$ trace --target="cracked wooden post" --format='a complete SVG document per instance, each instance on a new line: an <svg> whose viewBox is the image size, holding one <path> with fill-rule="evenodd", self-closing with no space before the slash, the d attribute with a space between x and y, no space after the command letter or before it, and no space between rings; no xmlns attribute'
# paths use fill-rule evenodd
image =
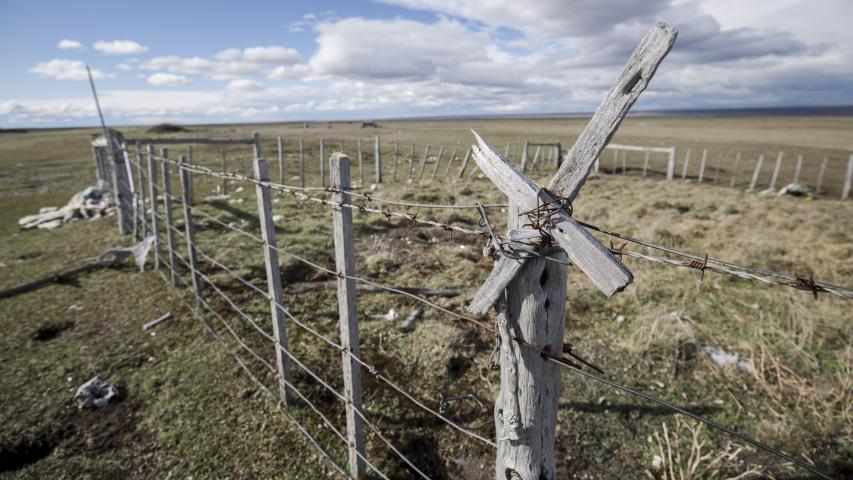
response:
<svg viewBox="0 0 853 480"><path fill-rule="evenodd" d="M819 195L820 193L826 167L828 161L828 157L824 157L821 163L816 181L815 192L816 195Z"/></svg>
<svg viewBox="0 0 853 480"><path fill-rule="evenodd" d="M398 161L399 161L398 157L398 153L399 147L398 141L394 140L394 146L392 155L393 159L392 182L396 182L397 180Z"/></svg>
<svg viewBox="0 0 853 480"><path fill-rule="evenodd" d="M362 458L365 450L364 422L356 412L362 412L362 390L360 365L347 352L351 352L355 357L359 356L356 286L353 278L346 278L355 275L355 260L351 209L332 204L333 228L336 268L338 273L337 282L339 321L341 344L345 351L342 352L342 361L346 407L347 434L350 474L353 478L359 478L364 474L365 464ZM350 203L350 194L343 191L350 188L349 158L344 153L334 153L330 160L331 185L337 190L332 194L331 201L338 203Z"/></svg>
<svg viewBox="0 0 853 480"><path fill-rule="evenodd" d="M148 144L146 149L147 157L148 187L148 194L150 201L151 215L150 219L151 231L154 237L153 253L154 257L153 265L155 269L159 269L162 263L158 220L157 197L159 193L159 189L157 183L157 172L155 160L155 152L153 144Z"/></svg>
<svg viewBox="0 0 853 480"><path fill-rule="evenodd" d="M271 197L269 188L256 183L256 193L261 233L264 242L263 247L273 334L276 346L275 350L280 398L286 408L291 399L287 385L292 382L289 367L288 348L288 340L285 323L285 314L283 310L283 300L281 282L281 274L278 259L277 241L273 219ZM270 181L267 161L255 155L253 163L255 178L261 181Z"/></svg>
<svg viewBox="0 0 853 480"><path fill-rule="evenodd" d="M186 156L179 156L179 175L182 194L182 204L184 216L185 230L184 234L187 248L187 260L189 263L191 282L197 306L202 308L202 294L198 271L197 252L195 241L195 231L191 206L191 181L190 172L180 166L186 162Z"/></svg>
<svg viewBox="0 0 853 480"><path fill-rule="evenodd" d="M119 233L124 234L130 234L133 229L133 189L129 175L128 162L120 146L124 143L124 136L115 130L107 129L105 138L105 150L110 166L112 189L116 206L116 214Z"/></svg>
<svg viewBox="0 0 853 480"><path fill-rule="evenodd" d="M775 190L777 181L781 166L782 159L784 156L784 152L778 152L770 184L767 190Z"/></svg>
<svg viewBox="0 0 853 480"><path fill-rule="evenodd" d="M688 168L691 153L691 149L689 148L685 151L685 155L684 159L681 179L686 181Z"/></svg>
<svg viewBox="0 0 853 480"><path fill-rule="evenodd" d="M764 158L764 154L760 154L756 162L756 165L752 177L750 185L747 191L751 192L755 189L760 172L763 164Z"/></svg>
<svg viewBox="0 0 853 480"><path fill-rule="evenodd" d="M161 148L161 164L163 181L165 218L167 223L166 228L167 240L170 262L171 283L173 287L178 287L178 281L175 232L173 212L173 201L171 183L171 165L168 159L168 148Z"/></svg>
<svg viewBox="0 0 853 480"><path fill-rule="evenodd" d="M382 183L382 169L381 150L380 137L376 134L374 149L375 153L374 158L375 162L375 182L378 184Z"/></svg>
<svg viewBox="0 0 853 480"><path fill-rule="evenodd" d="M546 351L558 357L562 354L566 276L566 263L548 261L540 257L530 259L499 256L491 273L475 296L468 308L474 314L483 315L494 305L498 311L498 327L501 338L501 385L495 411L498 450L495 471L498 480L550 480L555 478L555 449L556 417L560 396L560 371L555 363L548 361L538 350ZM474 158L479 168L509 199L511 224L519 221L517 210L536 213L540 205L552 202L573 201L588 177L593 164L653 75L675 40L676 29L659 22L645 36L591 120L567 155L566 159L545 189L525 175L475 133L478 145L472 147ZM548 235L543 238L539 230L514 229L522 237L535 242L532 247L539 253L566 260L583 271L602 292L609 296L624 289L634 278L614 255L571 217L565 209L549 213L549 219L542 227ZM551 238L559 245L560 251L541 242L545 238Z"/></svg>
<svg viewBox="0 0 853 480"><path fill-rule="evenodd" d="M454 161L456 155L456 151L457 149L455 146L451 152L447 165L442 178L446 178L448 175Z"/></svg>
<svg viewBox="0 0 853 480"><path fill-rule="evenodd" d="M540 157L541 150L541 146L537 144L536 152L535 150L533 161L532 159L531 166L531 170L535 168L537 164Z"/></svg>
<svg viewBox="0 0 853 480"><path fill-rule="evenodd" d="M430 149L430 144L427 144L425 150L425 151L420 163L418 177L418 182L422 179L426 161L428 157Z"/></svg>

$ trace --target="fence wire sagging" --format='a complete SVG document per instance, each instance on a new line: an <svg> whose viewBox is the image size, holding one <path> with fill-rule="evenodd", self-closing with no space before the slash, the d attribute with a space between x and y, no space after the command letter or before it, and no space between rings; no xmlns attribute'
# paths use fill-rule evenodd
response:
<svg viewBox="0 0 853 480"><path fill-rule="evenodd" d="M384 469L392 459L421 478L430 478L425 469L401 450L376 416L362 407L360 374L364 373L417 410L488 448L497 447L495 442L472 427L461 424L442 411L445 405L432 406L435 400L424 398L358 351L357 319L344 313L355 310L355 284L363 284L391 295L402 296L438 313L439 317L469 324L489 336L499 333L491 320L465 314L420 295L355 273L345 262L351 261L354 247L351 216L342 213L356 211L399 224L416 224L488 242L494 255L504 255L510 249L534 256L539 254L491 230L487 211L506 208L505 204L446 205L386 199L352 186L364 187L364 145L357 145L358 181L349 179L353 160L337 153L329 164L319 163L320 186L306 186L303 154L294 163L301 172L293 177L297 184L289 184L284 161L266 162L258 134L250 139L222 140L220 160L225 158L226 144L252 146L250 165L228 168L225 159L218 169L195 162L187 155L171 159L167 149L157 154L153 146L119 149L131 178L138 180L132 192L133 207L124 213L133 225L126 233L155 236L155 264L166 282L181 289L181 298L247 375L278 405L339 476L356 478L369 471L382 478L390 478ZM611 245L610 251L620 257L724 275L821 294L853 299L853 290L809 278L740 265L663 246L578 220L588 230L634 245L637 251ZM284 194L330 213L335 220L334 243L338 256L334 267L276 245L271 203ZM283 303L281 287L271 280L281 276L277 257L288 258L338 283L340 339L295 314ZM803 468L822 478L829 478L810 463L673 404L608 379L598 369L571 350L556 354L515 336L519 348L530 349L564 369L687 416ZM376 137L373 178L375 182L451 175L456 160L459 178L477 169L458 148L443 168L439 168L444 148L433 154L428 144L419 158L412 154L399 162L400 145L394 145L392 176L385 175L381 161L383 153ZM251 232L240 222L226 221L196 205L193 182L207 181L215 185L214 191L223 198L230 189L255 188L260 232ZM196 228L226 232L246 243L230 246L264 255L268 275L266 289L199 244ZM343 373L324 372L304 361L286 341L294 326L331 354L341 355ZM478 229L424 216L419 210L454 210L469 209L482 219ZM341 409L337 412L316 404L290 374L295 371L332 397ZM303 420L297 404L304 405L340 443L330 448ZM238 282L242 289L239 301L223 286L222 277ZM246 293L270 311L245 308ZM346 450L349 462L344 467L334 451ZM364 435L369 433L375 440L373 449L365 449ZM667 152L671 177L681 172L671 170L674 150ZM527 144L516 160L523 165L527 160ZM263 378L275 377L279 387L268 387ZM345 410L346 426L335 424ZM321 143L322 156L333 150ZM181 194L173 193L176 181ZM279 183L269 180L278 173ZM558 161L558 152L549 161Z"/></svg>

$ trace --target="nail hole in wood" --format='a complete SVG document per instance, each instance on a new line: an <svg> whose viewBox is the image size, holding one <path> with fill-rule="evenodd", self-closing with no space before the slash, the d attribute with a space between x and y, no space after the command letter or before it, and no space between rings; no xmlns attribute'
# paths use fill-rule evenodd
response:
<svg viewBox="0 0 853 480"><path fill-rule="evenodd" d="M627 94L632 92L642 77L642 71L637 71L625 86L623 90L623 94Z"/></svg>
<svg viewBox="0 0 853 480"><path fill-rule="evenodd" d="M548 279L548 271L549 270L545 269L542 274L540 278L540 285L543 286L547 283Z"/></svg>

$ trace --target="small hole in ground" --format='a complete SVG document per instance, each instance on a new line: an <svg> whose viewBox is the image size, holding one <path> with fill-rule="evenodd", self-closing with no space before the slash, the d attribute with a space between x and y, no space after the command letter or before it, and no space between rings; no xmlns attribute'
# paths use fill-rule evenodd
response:
<svg viewBox="0 0 853 480"><path fill-rule="evenodd" d="M45 325L39 328L32 336L33 340L43 342L51 340L59 336L63 332L74 327L74 322L67 321L69 322L56 323Z"/></svg>

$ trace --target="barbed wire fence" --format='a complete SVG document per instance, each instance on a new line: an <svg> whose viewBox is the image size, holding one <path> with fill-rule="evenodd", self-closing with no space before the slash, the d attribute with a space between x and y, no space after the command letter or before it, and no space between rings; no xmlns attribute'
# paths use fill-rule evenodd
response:
<svg viewBox="0 0 853 480"><path fill-rule="evenodd" d="M126 207L126 190L116 189L118 207L133 225L130 232L138 237L154 236L154 266L166 284L176 287L181 301L249 377L272 400L341 478L357 478L369 471L381 478L389 478L381 463L391 458L420 478L431 477L384 432L375 417L362 409L361 372L418 410L487 448L497 448L495 441L446 415L447 401L442 398L437 406L367 359L358 349L358 323L354 314L356 297L353 283L364 284L389 294L404 297L438 313L439 318L467 324L495 338L499 331L488 318L471 316L441 305L421 295L356 274L351 264L354 246L351 212L355 211L402 224L416 224L478 239L486 244L491 255L502 256L510 250L539 255L518 242L493 232L487 210L508 207L504 204L436 204L387 199L350 187L349 157L336 153L328 165L331 182L326 186L324 169L320 168L322 187L305 186L304 159L299 157L300 185L287 185L281 159L280 182L271 182L257 133L250 139L176 139L172 143L209 143L223 145L252 145L253 176L193 163L187 156L171 159L166 148L156 155L153 144L163 140L147 139L144 163L142 143L116 138L110 144L125 146L113 156L124 160L130 182L130 207ZM699 271L702 277L707 272L758 282L763 285L793 288L815 295L824 294L853 299L853 290L802 276L754 268L659 245L576 219L585 228L624 243L609 248L618 257ZM274 235L264 229L274 225L270 203L270 194L290 196L336 215L334 237L337 265L330 266L278 246ZM268 280L280 275L277 256L288 258L338 282L341 338L336 340L293 313L283 303L280 283ZM535 351L548 361L579 376L640 398L691 418L823 478L830 478L808 459L795 457L728 427L649 394L611 380L602 371L568 348L556 354L517 337L512 337L519 347ZM227 192L228 184L255 187L261 232L256 234L193 205L193 176L221 182L220 192ZM263 250L268 277L267 291L202 249L194 234L199 219L249 242L228 247ZM308 365L287 345L287 328L297 328L324 349L341 354L344 372L331 381L326 373ZM346 428L339 428L332 419L341 414L316 403L291 377L291 369L302 373L338 402L346 412ZM420 210L450 211L467 208L480 217L479 229L457 225L420 214ZM254 299L268 303L272 314L259 314L244 307L245 299L235 301L219 279L224 276L239 283ZM337 446L323 445L323 439L305 423L305 414L304 407L340 442ZM430 153L428 145L419 166L413 154L408 157L409 180L424 170ZM180 195L172 194L173 168L179 174ZM369 452L365 447L365 427L375 441ZM95 154L96 166L106 163L103 151ZM343 466L335 452L346 451L347 464ZM471 152L467 153L458 174L462 178ZM274 377L279 388L270 387L263 379ZM173 209L183 210L183 222L176 220ZM381 181L382 166L377 160L376 181ZM272 317L271 328L262 327L264 317ZM108 144L93 145L96 153ZM397 160L395 155L393 172L396 179ZM136 143L135 152L126 146ZM270 349L277 361L270 361Z"/></svg>

